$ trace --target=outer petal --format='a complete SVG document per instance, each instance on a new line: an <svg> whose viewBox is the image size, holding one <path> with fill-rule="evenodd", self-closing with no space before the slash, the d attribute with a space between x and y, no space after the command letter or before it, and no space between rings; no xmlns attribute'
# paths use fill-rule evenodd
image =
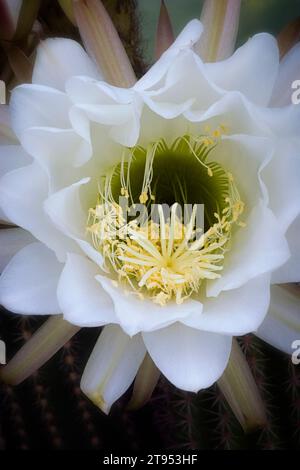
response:
<svg viewBox="0 0 300 470"><path fill-rule="evenodd" d="M286 235L287 240L290 248L291 256L287 262L282 266L276 270L272 277L272 283L276 284L285 283L293 283L300 282L300 215L292 224L289 228Z"/></svg>
<svg viewBox="0 0 300 470"><path fill-rule="evenodd" d="M293 341L300 339L300 313L299 290L297 294L292 291L298 287L295 287L288 288L279 286L272 286L271 291L271 300L269 312L265 320L258 330L256 335L275 347L289 354L293 354L293 349L292 345Z"/></svg>
<svg viewBox="0 0 300 470"><path fill-rule="evenodd" d="M226 254L224 265L221 278L214 281L209 282L207 288L207 295L215 297L223 290L235 289L243 285L252 279L265 273L271 272L286 262L290 255L288 245L280 227L272 212L261 203L252 210L247 222L247 227L239 229L232 237L232 245L233 249Z"/></svg>
<svg viewBox="0 0 300 470"><path fill-rule="evenodd" d="M220 293L218 297L205 299L203 303L203 312L199 315L192 317L187 317L182 323L197 329L211 332L236 336L247 334L257 329L262 322L266 315L269 307L270 297L270 275L267 274L251 280L241 287L228 291Z"/></svg>
<svg viewBox="0 0 300 470"><path fill-rule="evenodd" d="M274 84L277 76L279 64L279 54L276 40L269 34L262 33L255 36L235 52L229 59L215 63L206 64L207 74L214 83L224 90L234 90L239 91L245 95L249 100L261 106L267 106L270 100Z"/></svg>
<svg viewBox="0 0 300 470"><path fill-rule="evenodd" d="M108 323L116 323L117 321L114 312L113 304L110 298L95 279L99 269L96 265L87 259L79 255L69 254L67 261L59 281L57 294L60 307L65 319L72 324L85 327L101 326Z"/></svg>
<svg viewBox="0 0 300 470"><path fill-rule="evenodd" d="M184 390L196 392L201 389L211 386L222 374L227 364L229 358L231 347L231 337L204 332L176 323L168 327L149 333L143 333L143 337L146 347L154 362L164 375L176 386Z"/></svg>
<svg viewBox="0 0 300 470"><path fill-rule="evenodd" d="M71 127L69 119L69 114L70 102L66 94L48 87L40 85L21 85L14 89L11 98L10 104L12 127L19 140L22 142L22 134L25 129L36 126L41 127L55 127L65 129Z"/></svg>
<svg viewBox="0 0 300 470"><path fill-rule="evenodd" d="M126 333L132 336L141 331L152 331L166 326L177 321L182 321L189 316L200 315L202 310L202 305L199 301L189 300L180 305L170 304L163 307L155 304L150 300L137 298L132 294L124 292L121 287L115 287L110 279L105 278L104 276L98 275L96 278L104 289L111 297L114 304L115 312L121 326Z"/></svg>
<svg viewBox="0 0 300 470"><path fill-rule="evenodd" d="M5 175L0 182L0 204L7 217L13 222L23 228L29 231L38 239L44 243L56 252L59 259L64 259L66 250L72 251L76 250L76 243L72 247L72 242L55 229L43 209L43 201L47 198L48 192L48 182L47 177L42 169L37 163L33 164L13 171Z"/></svg>
<svg viewBox="0 0 300 470"><path fill-rule="evenodd" d="M102 74L93 61L89 57L81 46L75 41L68 39L62 39L53 38L43 41L39 46L33 72L32 83L45 85L62 90L64 90L66 81L71 77L77 75L86 75L99 80L103 79Z"/></svg>
<svg viewBox="0 0 300 470"><path fill-rule="evenodd" d="M3 272L0 279L0 303L7 309L15 313L28 314L55 314L60 313L60 309L57 300L56 292L58 280L62 269L62 265L57 260L54 254L48 249L40 243L34 243L25 247L14 256Z"/></svg>
<svg viewBox="0 0 300 470"><path fill-rule="evenodd" d="M292 88L292 84L295 80L299 79L300 73L300 45L298 42L283 58L280 63L279 71L273 91L271 102L271 106L285 106L291 104Z"/></svg>
<svg viewBox="0 0 300 470"><path fill-rule="evenodd" d="M131 338L124 333L118 326L111 325L104 328L90 357L81 380L81 387L84 393L98 406L106 413L108 413L112 404L126 391L131 384L144 358L146 351L141 336L137 335Z"/></svg>
<svg viewBox="0 0 300 470"><path fill-rule="evenodd" d="M0 257L0 273L2 271L11 259L19 250L35 241L34 237L28 232L22 229L16 228L11 228L7 229L0 229L0 244L1 248Z"/></svg>

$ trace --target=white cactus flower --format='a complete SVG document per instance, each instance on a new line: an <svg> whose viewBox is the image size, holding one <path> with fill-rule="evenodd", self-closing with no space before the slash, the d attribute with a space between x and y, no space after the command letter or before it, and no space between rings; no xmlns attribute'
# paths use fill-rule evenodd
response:
<svg viewBox="0 0 300 470"><path fill-rule="evenodd" d="M84 392L106 412L131 384L147 352L161 372L176 386L193 392L212 385L222 374L228 362L233 336L254 332L276 346L290 353L292 340L300 337L300 310L295 297L277 284L300 281L299 247L300 177L300 106L293 105L287 91L294 79L294 63L300 59L300 46L294 47L280 63L276 40L268 34L257 34L225 61L204 64L195 50L202 30L201 22L192 20L173 44L135 85L127 89L111 86L102 79L101 73L77 42L65 39L47 39L38 49L32 83L14 88L8 110L16 140L8 136L1 147L0 201L3 219L20 227L1 230L1 255L0 302L6 309L20 314L47 315L63 314L66 321L81 327L105 326L86 367L81 384ZM118 197L126 198L130 205L158 203L158 224L149 220L141 227L133 217L126 222ZM185 204L204 204L204 231L196 238L194 212L185 226L176 215L176 208ZM127 230L127 236L110 237L115 226ZM166 203L171 207L170 218L165 217L160 205Z"/></svg>

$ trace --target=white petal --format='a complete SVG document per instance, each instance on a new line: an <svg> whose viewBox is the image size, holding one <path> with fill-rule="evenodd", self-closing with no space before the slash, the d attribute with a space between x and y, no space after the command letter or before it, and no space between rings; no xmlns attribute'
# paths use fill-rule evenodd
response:
<svg viewBox="0 0 300 470"><path fill-rule="evenodd" d="M74 77L71 77L66 84L66 91L72 102L79 105L99 105L122 104L129 104L133 102L135 98L135 94L133 90L116 87L103 81L97 81L91 78L83 76L78 76Z"/></svg>
<svg viewBox="0 0 300 470"><path fill-rule="evenodd" d="M65 236L69 237L77 243L83 251L89 258L100 266L103 266L103 258L100 253L93 248L91 238L86 229L88 217L88 212L89 208L94 207L97 195L97 182L93 182L88 178L84 178L78 182L53 194L45 201L44 206L45 211L48 215L54 224ZM78 252L79 249L73 251Z"/></svg>
<svg viewBox="0 0 300 470"><path fill-rule="evenodd" d="M134 103L126 105L121 104L111 105L77 105L73 107L70 116L74 128L77 129L78 125L82 126L82 120L84 117L90 121L98 123L107 128L108 132L108 137L124 146L131 147L136 145L138 139L140 127L139 122L139 112Z"/></svg>
<svg viewBox="0 0 300 470"><path fill-rule="evenodd" d="M262 173L262 178L268 188L269 198L269 205L282 227L284 232L300 212L300 138L297 139L286 139L278 141L276 146L276 150L273 158L265 168Z"/></svg>
<svg viewBox="0 0 300 470"><path fill-rule="evenodd" d="M242 217L244 218L248 216L251 209L262 199L267 203L268 201L268 196L266 188L262 181L261 174L273 155L275 145L273 139L244 135L232 135L225 136L211 153L210 157L212 161L216 160L229 172L233 175L235 183L237 186L242 199L245 204L245 210Z"/></svg>
<svg viewBox="0 0 300 470"><path fill-rule="evenodd" d="M161 139L163 137L167 145L171 146L176 138L181 135L185 135L189 133L193 124L188 121L182 114L172 119L166 119L152 111L149 107L145 106L141 116L141 133L139 137L139 144L145 148L150 142L154 142Z"/></svg>
<svg viewBox="0 0 300 470"><path fill-rule="evenodd" d="M278 76L274 87L272 96L271 101L271 106L283 106L291 104L291 99L293 91L292 84L295 80L299 79L300 73L300 45L298 42L283 58L280 63Z"/></svg>
<svg viewBox="0 0 300 470"><path fill-rule="evenodd" d="M134 86L134 89L141 90L149 89L158 84L180 51L186 49L191 49L192 47L199 39L203 29L199 20L194 19L188 23L171 46L150 69Z"/></svg>
<svg viewBox="0 0 300 470"><path fill-rule="evenodd" d="M231 337L201 331L176 323L169 327L148 333L143 333L143 338L147 349L155 364L167 378L177 387L184 390L196 392L204 388L211 386L222 374L227 364L229 358L231 347Z"/></svg>
<svg viewBox="0 0 300 470"><path fill-rule="evenodd" d="M246 221L247 225L245 228L240 228L232 237L232 247L230 251L226 253L224 267L221 278L209 282L207 288L207 295L215 297L223 290L235 289L243 285L250 280L262 274L270 272L282 265L289 258L290 254L287 242L279 225L272 212L260 202L251 212L249 217Z"/></svg>
<svg viewBox="0 0 300 470"><path fill-rule="evenodd" d="M21 167L28 165L32 160L20 145L1 145L0 148L0 178L6 173L15 169Z"/></svg>
<svg viewBox="0 0 300 470"><path fill-rule="evenodd" d="M297 289L297 287L286 288L282 286L271 286L271 300L269 312L265 320L256 333L256 335L273 346L289 354L293 354L293 349L292 345L293 341L300 339L300 313L299 290L297 294L293 293L293 289Z"/></svg>
<svg viewBox="0 0 300 470"><path fill-rule="evenodd" d="M249 102L246 105L250 114L264 130L265 132L268 131L280 138L286 139L293 138L299 138L300 106L292 104L291 105L279 108L263 107L258 107Z"/></svg>
<svg viewBox="0 0 300 470"><path fill-rule="evenodd" d="M81 387L84 393L98 406L106 413L108 413L112 405L128 388L131 384L144 358L146 351L141 336L137 335L132 338L128 337L117 325L111 325L104 328L98 340L90 357L81 380Z"/></svg>
<svg viewBox="0 0 300 470"><path fill-rule="evenodd" d="M40 85L21 85L13 90L10 102L11 117L13 130L22 143L22 134L24 130L33 127L45 127L70 128L69 114L70 103L66 94L51 88Z"/></svg>
<svg viewBox="0 0 300 470"><path fill-rule="evenodd" d="M56 292L58 280L62 269L62 265L57 260L54 253L40 243L33 243L20 250L11 260L3 272L0 278L0 303L7 309L15 313L28 314L53 314L60 313L60 309L57 300Z"/></svg>
<svg viewBox="0 0 300 470"><path fill-rule="evenodd" d="M48 182L47 177L42 169L36 162L25 167L18 169L6 174L0 181L0 205L9 220L32 233L34 237L41 241L55 251L59 259L64 259L66 251L72 251L76 248L76 244L72 245L72 241L68 239L55 229L43 209L43 203L48 195Z"/></svg>
<svg viewBox="0 0 300 470"><path fill-rule="evenodd" d="M78 165L86 161L90 158L92 152L89 144L79 136L76 132L71 129L37 128L31 128L24 131L22 141L22 143L27 152L35 158L45 170L49 178L50 188L50 192L54 192L77 181L83 176L82 171L78 169Z"/></svg>
<svg viewBox="0 0 300 470"><path fill-rule="evenodd" d="M69 96L74 105L71 111L70 116L74 129L84 138L88 141L90 140L90 122L99 124L98 128L103 128L105 132L105 138L107 141L107 136L111 137L114 141L126 146L132 146L136 144L139 133L139 117L142 101L132 89L123 89L112 86L104 82L97 82L86 77L73 77L68 81L66 89Z"/></svg>
<svg viewBox="0 0 300 470"><path fill-rule="evenodd" d="M286 236L291 254L291 256L287 262L282 266L277 269L274 273L272 277L272 283L276 284L285 283L296 283L300 282L300 216L299 215L295 221L292 224L287 231Z"/></svg>
<svg viewBox="0 0 300 470"><path fill-rule="evenodd" d="M112 127L108 132L108 128L104 125L99 124L95 122L89 122L90 129L90 133L93 150L93 156L92 160L95 167L94 175L96 170L98 174L104 173L108 169L117 164L121 161L124 150L124 146L119 144L113 137L113 131ZM137 127L139 129L139 122ZM133 138L136 139L136 136Z"/></svg>
<svg viewBox="0 0 300 470"><path fill-rule="evenodd" d="M182 320L187 325L202 330L207 331L235 336L243 335L252 332L257 329L264 319L268 311L270 299L270 275L267 274L251 280L244 285L236 289L220 293L218 297L206 298L203 302L203 310L201 314Z"/></svg>
<svg viewBox="0 0 300 470"><path fill-rule="evenodd" d="M206 64L207 74L216 85L225 90L234 90L239 91L245 95L249 100L259 105L264 106L268 105L277 75L279 66L279 54L276 40L269 34L262 33L255 36L238 49L229 59L215 63Z"/></svg>
<svg viewBox="0 0 300 470"><path fill-rule="evenodd" d="M170 66L165 76L165 83L158 90L146 91L141 94L146 103L153 111L167 119L173 118L181 114L188 112L191 107L195 110L205 110L219 98L221 94L214 85L209 82L205 75L204 66L198 56L192 50L182 50L178 55Z"/></svg>
<svg viewBox="0 0 300 470"><path fill-rule="evenodd" d="M87 259L79 255L69 254L59 282L57 294L60 307L65 319L72 324L84 327L93 327L116 322L116 318L114 312L113 304L110 298L95 279L95 276L99 273L99 268L93 263Z"/></svg>
<svg viewBox="0 0 300 470"><path fill-rule="evenodd" d="M86 202L85 197L89 192L90 178L85 178L53 194L45 201L44 206L46 212L50 217L55 225L57 227L66 235L73 238L85 238L88 215L88 208L93 207L96 200L97 192L95 192L93 202L90 203Z"/></svg>
<svg viewBox="0 0 300 470"><path fill-rule="evenodd" d="M261 120L256 117L253 111L253 106L249 107L249 103L244 99L240 93L232 92L226 94L204 111L192 108L184 112L184 114L172 119L165 119L152 111L146 105L143 109L141 120L141 131L139 143L145 147L151 141L159 140L162 136L170 146L179 135L190 134L196 135L205 133L205 126L208 125L211 129L215 129L219 127L220 123L225 123L228 128L228 135L235 140L232 144L235 154L241 153L239 147L243 147L242 156L249 154L248 165L259 160L263 161L267 160L269 152L267 148L267 140L265 136L271 135L270 131L266 124L262 124ZM239 165L235 165L235 170L239 171ZM222 140L216 150L223 144ZM254 148L250 155L251 146ZM252 141L253 137L257 138ZM266 148L267 154L264 153ZM230 158L229 154L226 158Z"/></svg>
<svg viewBox="0 0 300 470"><path fill-rule="evenodd" d="M114 304L115 312L121 326L126 333L132 336L141 331L152 331L166 326L177 321L182 321L189 316L200 315L202 310L202 304L194 300L188 300L180 305L174 303L170 303L164 306L157 305L152 301L147 299L141 300L131 293L127 293L119 286L114 286L111 280L104 277L99 274L96 278L104 289L111 297Z"/></svg>
<svg viewBox="0 0 300 470"><path fill-rule="evenodd" d="M62 90L64 90L66 81L71 77L77 75L86 75L100 80L103 79L102 74L93 61L89 57L81 46L75 41L69 39L55 38L51 38L41 42L37 52L37 56L33 72L32 83L45 85Z"/></svg>

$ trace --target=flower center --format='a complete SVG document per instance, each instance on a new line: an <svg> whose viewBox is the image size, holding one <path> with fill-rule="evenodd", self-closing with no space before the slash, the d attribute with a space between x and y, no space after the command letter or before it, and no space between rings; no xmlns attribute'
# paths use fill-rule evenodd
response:
<svg viewBox="0 0 300 470"><path fill-rule="evenodd" d="M206 136L195 137L186 135L177 139L169 147L163 139L151 144L147 148L137 147L125 150L121 163L112 168L99 182L98 202L89 212L87 227L91 234L94 246L103 256L106 268L129 292L137 294L140 298L149 297L156 303L163 305L172 300L179 304L192 295L198 293L205 280L218 278L222 269L225 253L229 248L229 244L234 224L243 225L239 218L245 208L232 177L220 164L209 160L209 154L217 144L217 139Z"/></svg>

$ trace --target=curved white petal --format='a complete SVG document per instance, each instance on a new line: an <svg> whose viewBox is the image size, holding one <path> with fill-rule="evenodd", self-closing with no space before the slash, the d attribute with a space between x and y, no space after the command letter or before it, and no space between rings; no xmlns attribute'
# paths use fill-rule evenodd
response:
<svg viewBox="0 0 300 470"><path fill-rule="evenodd" d="M48 87L40 85L20 85L13 90L10 102L12 128L19 139L22 143L22 134L24 130L33 127L52 127L65 129L71 127L69 119L69 114L70 102L68 96L64 93Z"/></svg>
<svg viewBox="0 0 300 470"><path fill-rule="evenodd" d="M268 160L269 156L269 151L267 147L269 140L269 146L274 143L274 133L278 133L287 136L297 134L297 117L292 109L282 109L284 116L280 128L279 123L280 115L278 118L278 128L273 131L272 126L275 125L270 114L266 108L259 108L247 101L240 92L227 92L205 110L200 110L193 107L184 111L184 114L172 119L165 119L146 106L143 109L141 117L141 132L140 139L141 145L147 145L149 141L159 140L162 136L169 145L179 136L190 133L195 135L206 133L206 125L212 130L217 129L222 123L227 129L227 134L231 140L233 137L240 145L244 147L243 153L248 152L251 159L257 159L256 152L260 157L262 162ZM234 152L233 158L237 158L237 152ZM265 149L267 150L267 155L263 156ZM254 137L253 144L250 139ZM251 145L253 149L250 155Z"/></svg>
<svg viewBox="0 0 300 470"><path fill-rule="evenodd" d="M58 280L63 266L57 260L53 252L40 243L33 243L21 249L11 260L4 270L0 278L0 303L7 309L13 312L17 313L33 315L43 314L47 315L60 313L60 309L57 300L56 292Z"/></svg>
<svg viewBox="0 0 300 470"><path fill-rule="evenodd" d="M262 178L268 189L269 199L269 205L285 232L289 226L300 212L300 139L293 139L286 139L277 141L275 153L273 158L264 169L262 173Z"/></svg>
<svg viewBox="0 0 300 470"><path fill-rule="evenodd" d="M84 200L88 197L90 181L90 178L83 178L83 179L53 194L45 201L44 206L46 212L50 217L56 227L66 235L73 238L85 238L86 232L86 228L88 217L88 209L94 205L97 197L97 192L95 192L93 202L89 203Z"/></svg>
<svg viewBox="0 0 300 470"><path fill-rule="evenodd" d="M295 287L271 286L271 300L269 312L265 320L256 333L257 336L273 346L291 355L294 352L292 344L294 340L300 340L300 303L299 288ZM292 289L298 289L297 293Z"/></svg>
<svg viewBox="0 0 300 470"><path fill-rule="evenodd" d="M35 241L34 237L28 232L22 229L18 228L11 228L7 229L0 229L0 244L1 248L0 255L0 274L14 255L21 249L25 246Z"/></svg>
<svg viewBox="0 0 300 470"><path fill-rule="evenodd" d="M86 395L98 406L106 413L108 413L113 403L126 391L133 381L146 353L145 347L140 334L131 338L127 335L116 325L109 325L103 329L85 368L81 381L81 388Z"/></svg>
<svg viewBox="0 0 300 470"><path fill-rule="evenodd" d="M138 138L140 127L139 118L142 104L140 99L132 89L123 89L112 86L104 82L100 82L84 77L73 77L68 82L66 88L68 94L74 105L70 113L70 118L73 126L80 135L89 142L91 142L91 128L93 124L97 123L99 128L104 130L105 134L104 143L108 136L115 142L127 146L132 146L136 144Z"/></svg>
<svg viewBox="0 0 300 470"><path fill-rule="evenodd" d="M28 154L24 150L20 145L0 145L0 177L9 172L20 167L28 165L32 160Z"/></svg>
<svg viewBox="0 0 300 470"><path fill-rule="evenodd" d="M276 284L285 283L296 283L300 282L300 216L298 216L296 220L292 223L287 232L286 236L291 254L291 256L285 264L277 269L273 274L272 279L272 283Z"/></svg>
<svg viewBox="0 0 300 470"><path fill-rule="evenodd" d="M166 326L178 321L182 321L190 316L200 315L202 310L202 304L194 300L186 300L183 304L179 305L174 303L170 303L162 307L147 299L142 300L133 294L126 292L119 286L115 286L110 279L97 274L96 278L104 289L110 296L114 304L115 312L121 327L128 335L132 336L141 331L152 331Z"/></svg>
<svg viewBox="0 0 300 470"><path fill-rule="evenodd" d="M263 132L283 139L295 138L299 138L300 106L292 104L280 108L260 107L244 100L244 103L249 113L252 117L263 130Z"/></svg>
<svg viewBox="0 0 300 470"><path fill-rule="evenodd" d="M251 212L246 222L247 226L239 229L232 237L232 249L225 256L224 267L221 278L209 282L207 286L207 295L215 297L219 295L222 290L226 290L235 289L243 285L253 278L265 273L271 272L286 262L290 255L288 244L278 223L271 210L265 207L263 203L259 203Z"/></svg>
<svg viewBox="0 0 300 470"><path fill-rule="evenodd" d="M196 392L203 388L211 386L222 374L227 364L231 349L231 337L201 331L176 323L168 327L154 332L143 333L143 338L147 349L155 364L167 378L171 382L176 386L184 390Z"/></svg>
<svg viewBox="0 0 300 470"><path fill-rule="evenodd" d="M136 90L140 91L152 88L158 84L159 84L164 75L176 57L182 50L189 49L198 41L202 32L203 28L199 20L193 19L185 27L171 46L150 69L133 87Z"/></svg>
<svg viewBox="0 0 300 470"><path fill-rule="evenodd" d="M279 53L277 43L274 37L268 34L263 33L254 36L234 53L230 58L219 62L206 64L206 70L208 75L213 82L221 88L225 90L234 90L239 91L245 95L249 100L261 106L266 106L269 102L278 72L279 64Z"/></svg>
<svg viewBox="0 0 300 470"><path fill-rule="evenodd" d="M87 119L89 121L94 122L106 127L110 138L116 142L126 147L133 147L137 142L140 130L139 115L139 108L132 104L99 105L77 105L73 107L70 116L73 125L76 130L83 125L82 120Z"/></svg>
<svg viewBox="0 0 300 470"><path fill-rule="evenodd" d="M257 329L264 319L268 311L270 299L270 275L266 274L249 281L244 285L238 288L220 293L218 297L206 298L203 302L203 310L201 314L184 319L183 323L196 329L235 336L247 334Z"/></svg>
<svg viewBox="0 0 300 470"><path fill-rule="evenodd" d="M33 72L32 83L37 84L45 85L62 90L64 90L66 81L71 77L77 75L85 75L99 80L103 79L103 75L93 61L89 57L80 44L73 40L62 38L50 38L40 43L37 51L37 55Z"/></svg>
<svg viewBox="0 0 300 470"><path fill-rule="evenodd" d="M89 77L81 76L73 76L66 82L66 92L73 104L84 105L100 105L123 104L129 104L133 102L135 98L134 90L125 88L119 88L103 81L97 81Z"/></svg>
<svg viewBox="0 0 300 470"><path fill-rule="evenodd" d="M90 178L85 178L53 194L45 201L44 206L45 211L48 215L54 224L65 236L70 238L76 242L83 251L89 258L100 266L103 266L103 258L101 254L93 248L91 238L86 229L88 217L88 212L89 208L94 207L97 196L97 183L90 180ZM79 247L77 250L71 250L76 252L80 251Z"/></svg>
<svg viewBox="0 0 300 470"><path fill-rule="evenodd" d="M209 158L213 161L215 160L221 164L224 169L232 174L240 194L241 198L245 204L245 210L242 216L245 220L251 210L262 198L267 204L268 200L268 192L262 180L261 173L271 159L273 155L275 145L273 139L246 135L230 135L224 136L211 153Z"/></svg>
<svg viewBox="0 0 300 470"><path fill-rule="evenodd" d="M214 85L210 83L205 74L204 66L199 57L192 51L188 49L186 50L181 50L170 65L164 77L164 84L158 89L140 92L144 101L154 112L167 119L171 119L181 114L186 113L191 109L204 111L217 100L222 96L222 95Z"/></svg>
<svg viewBox="0 0 300 470"><path fill-rule="evenodd" d="M280 63L279 68L279 72L275 84L270 104L277 107L284 106L291 104L291 99L293 91L292 87L292 83L300 78L300 44L298 43L288 51L283 58Z"/></svg>
<svg viewBox="0 0 300 470"><path fill-rule="evenodd" d="M43 209L43 203L48 195L48 181L43 169L36 163L18 169L6 174L0 181L0 205L8 219L17 225L32 233L34 237L41 241L55 251L59 259L63 260L67 251L74 251L76 244L64 237L63 234L56 230L51 221L45 213Z"/></svg>
<svg viewBox="0 0 300 470"><path fill-rule="evenodd" d="M50 193L54 192L73 183L87 174L82 174L86 169L82 169L78 166L86 161L90 158L92 151L89 144L72 129L65 129L45 128L39 127L35 128L26 129L23 134L22 143L27 152L35 158L45 170L49 179Z"/></svg>
<svg viewBox="0 0 300 470"><path fill-rule="evenodd" d="M88 327L101 326L110 323L116 323L113 304L110 298L95 279L95 276L99 273L99 268L93 263L82 256L73 254L69 254L66 263L59 281L57 293L58 301L65 320L72 324L84 327Z"/></svg>

